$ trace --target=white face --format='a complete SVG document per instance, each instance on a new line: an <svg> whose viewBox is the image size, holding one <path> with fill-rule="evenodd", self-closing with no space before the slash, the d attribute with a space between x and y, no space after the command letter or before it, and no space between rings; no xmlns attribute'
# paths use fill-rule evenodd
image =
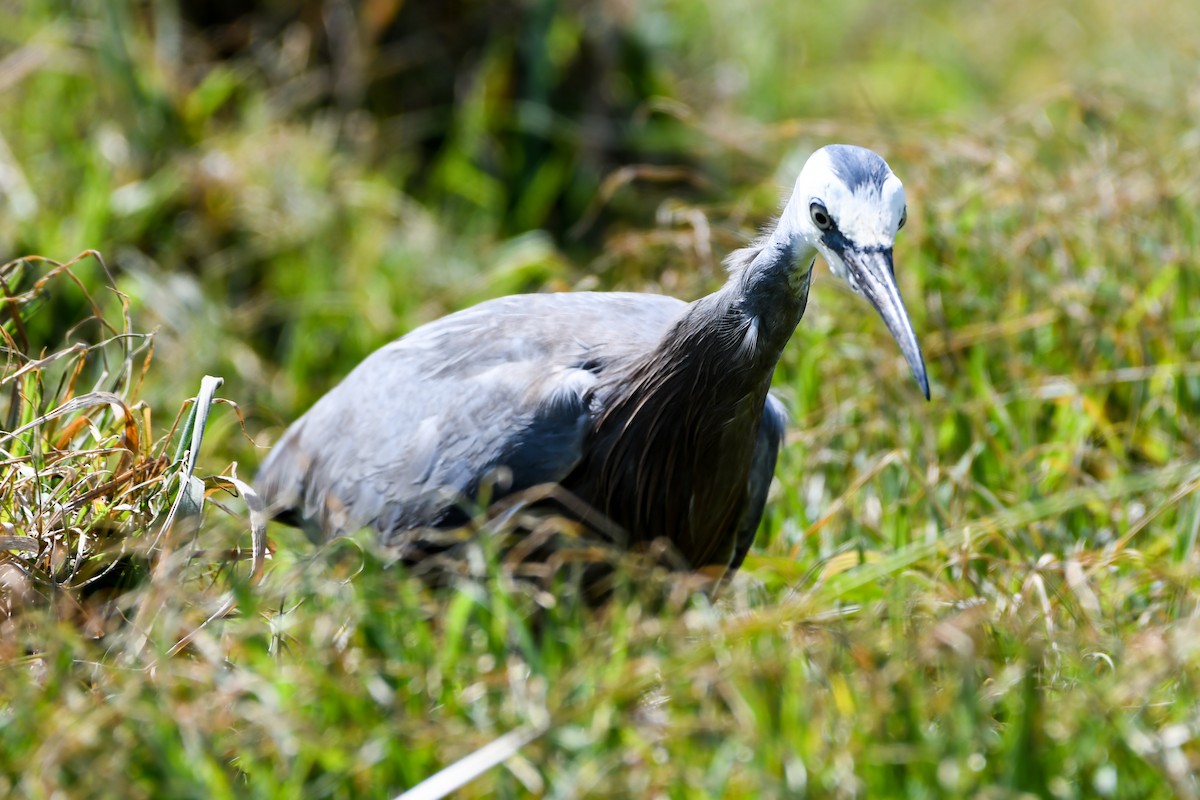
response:
<svg viewBox="0 0 1200 800"><path fill-rule="evenodd" d="M875 154L868 165L876 168L872 176L850 172L850 186L841 173L847 172L846 164L837 165L829 147L817 151L808 161L798 178L790 205L795 216L793 223L818 250L835 275L844 279L849 279L843 259L829 243L833 239L848 248L872 250L890 249L905 218L906 202L903 184Z"/></svg>
<svg viewBox="0 0 1200 800"><path fill-rule="evenodd" d="M880 156L864 148L842 145L828 145L812 155L801 172L776 232L795 247L806 243L820 253L836 276L842 278L875 308L900 347L925 397L929 397L928 377L919 345L895 280L892 249L896 234L905 221L905 195L903 186ZM802 251L805 261L811 251Z"/></svg>

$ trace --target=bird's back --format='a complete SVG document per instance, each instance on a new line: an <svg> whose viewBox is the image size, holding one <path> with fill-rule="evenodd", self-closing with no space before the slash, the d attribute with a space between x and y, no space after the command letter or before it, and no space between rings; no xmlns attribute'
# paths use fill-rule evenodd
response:
<svg viewBox="0 0 1200 800"><path fill-rule="evenodd" d="M382 532L457 523L463 519L463 499L471 500L484 480L509 476L508 492L563 479L579 460L594 399L591 391L602 374L654 348L688 306L681 301L660 295L584 292L509 296L490 301L436 320L375 351L289 428L261 468L257 485L275 515L303 526L316 539L373 525Z"/></svg>

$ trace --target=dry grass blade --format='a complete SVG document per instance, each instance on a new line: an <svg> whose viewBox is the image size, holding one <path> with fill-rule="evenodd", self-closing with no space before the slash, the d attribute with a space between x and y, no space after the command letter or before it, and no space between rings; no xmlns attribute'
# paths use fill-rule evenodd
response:
<svg viewBox="0 0 1200 800"><path fill-rule="evenodd" d="M133 414L122 398L110 392L94 392L72 398L51 411L42 415L9 433L0 433L0 441L14 438L47 422L89 408L105 405L120 408L126 425L127 430L132 430L134 423Z"/></svg>
<svg viewBox="0 0 1200 800"><path fill-rule="evenodd" d="M23 536L0 536L0 550L36 553L39 549L36 538Z"/></svg>
<svg viewBox="0 0 1200 800"><path fill-rule="evenodd" d="M548 725L528 725L505 734L435 774L398 796L395 800L439 800L460 789L519 752L521 748L538 738L548 730Z"/></svg>
<svg viewBox="0 0 1200 800"><path fill-rule="evenodd" d="M231 470L231 475L218 477L217 480L231 483L238 491L246 502L249 515L252 541L251 581L256 582L261 579L265 564L266 546L266 530L268 519L265 503L260 495L248 484L239 479L236 471L237 465L233 464Z"/></svg>

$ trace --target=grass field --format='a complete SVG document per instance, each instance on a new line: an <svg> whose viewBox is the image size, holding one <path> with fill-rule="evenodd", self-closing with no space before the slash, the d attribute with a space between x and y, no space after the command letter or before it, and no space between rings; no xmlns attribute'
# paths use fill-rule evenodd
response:
<svg viewBox="0 0 1200 800"><path fill-rule="evenodd" d="M1185 3L867 3L519 3L493 18L478 10L447 95L416 111L368 81L332 32L349 13L363 49L413 93L433 85L444 19L385 48L368 23L407 4L310 2L319 11L223 54L212 41L236 41L236 26L199 32L170 0L129 8L35 0L0 11L0 247L4 362L0 391L0 797L391 797L491 743L516 743L456 797L1200 797L1200 17ZM862 144L882 152L908 189L909 221L896 246L897 275L929 364L933 400L924 402L879 318L819 267L808 309L775 377L793 421L757 546L732 585L713 601L630 564L610 605L589 611L566 582L551 594L515 582L484 541L471 578L431 591L361 536L316 549L295 531L271 525L265 570L252 557L257 518L235 492L285 426L367 352L420 323L487 297L518 291L619 287L696 297L720 284L720 259L768 221L807 153L830 140ZM221 376L220 403L194 402L205 374Z"/></svg>

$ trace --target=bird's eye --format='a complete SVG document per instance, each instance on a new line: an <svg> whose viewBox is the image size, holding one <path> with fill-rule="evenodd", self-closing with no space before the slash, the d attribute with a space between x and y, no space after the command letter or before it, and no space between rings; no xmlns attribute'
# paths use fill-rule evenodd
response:
<svg viewBox="0 0 1200 800"><path fill-rule="evenodd" d="M902 213L897 229L898 230L903 228L907 220L907 208L905 207L902 211Z"/></svg>
<svg viewBox="0 0 1200 800"><path fill-rule="evenodd" d="M813 202L810 206L810 212L812 220L817 227L822 230L830 230L833 226L833 221L826 209L820 202Z"/></svg>

